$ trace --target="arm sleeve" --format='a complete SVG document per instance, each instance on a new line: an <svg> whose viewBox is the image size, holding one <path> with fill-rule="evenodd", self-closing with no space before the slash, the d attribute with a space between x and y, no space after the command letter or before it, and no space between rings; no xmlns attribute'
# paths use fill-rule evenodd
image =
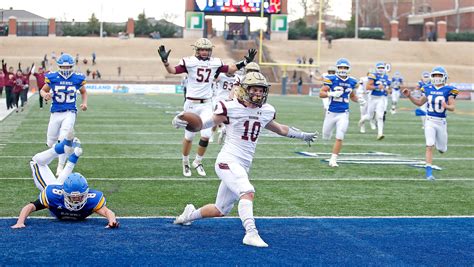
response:
<svg viewBox="0 0 474 267"><path fill-rule="evenodd" d="M452 97L456 98L459 92L458 89L453 87L450 91L448 97L450 96L454 96Z"/></svg>
<svg viewBox="0 0 474 267"><path fill-rule="evenodd" d="M187 73L186 63L184 59L184 58L180 60L179 65L175 66L175 68L176 74Z"/></svg>
<svg viewBox="0 0 474 267"><path fill-rule="evenodd" d="M102 195L98 203L94 208L93 211L96 211L100 209L104 206L105 206L106 202L106 200L104 196Z"/></svg>
<svg viewBox="0 0 474 267"><path fill-rule="evenodd" d="M30 203L33 204L35 207L36 211L42 210L47 208L45 207L47 206L45 206L41 203L39 199L38 199L35 201Z"/></svg>

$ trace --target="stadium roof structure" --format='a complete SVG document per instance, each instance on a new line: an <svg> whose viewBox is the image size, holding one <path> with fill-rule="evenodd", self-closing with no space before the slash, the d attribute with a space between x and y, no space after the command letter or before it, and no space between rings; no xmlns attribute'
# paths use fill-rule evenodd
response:
<svg viewBox="0 0 474 267"><path fill-rule="evenodd" d="M49 21L47 19L40 16L32 13L28 11L24 10L4 9L0 9L0 22L8 22L9 18L9 17L13 16L17 18L17 22L45 22Z"/></svg>

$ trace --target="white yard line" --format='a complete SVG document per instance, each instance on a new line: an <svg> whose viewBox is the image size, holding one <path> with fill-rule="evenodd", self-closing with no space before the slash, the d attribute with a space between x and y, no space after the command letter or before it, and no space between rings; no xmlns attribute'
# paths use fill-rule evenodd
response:
<svg viewBox="0 0 474 267"><path fill-rule="evenodd" d="M422 215L416 216L402 215L398 216L388 215L386 216L290 216L255 216L255 218L260 219L272 220L287 219L352 219L413 219L451 219L453 218L464 219L474 218L474 215L438 215L440 216L432 215ZM173 216L119 216L116 218L121 219L139 220L143 219L173 219L177 217ZM213 218L211 219L215 220L238 219L240 217L235 216L225 216L227 217ZM55 220L55 218L49 217L31 216L27 218L36 219ZM0 217L0 220L5 220L16 219L19 217ZM102 219L104 218L98 217L92 217L88 219Z"/></svg>
<svg viewBox="0 0 474 267"><path fill-rule="evenodd" d="M183 159L179 156L147 156L142 156L83 156L80 158L87 159L170 159L174 160ZM329 157L328 153L322 153L320 157L300 156L257 156L253 158L257 160L260 159L305 159L312 160L325 159ZM391 161L389 160L398 161L406 161L407 163L411 163L414 161L421 161L425 158L414 158L404 157L410 159L399 158L385 158L384 161ZM470 157L464 158L459 158L436 158L435 161L473 161L474 159ZM32 155L17 155L15 156L0 156L0 159L31 159ZM365 158L350 158L351 161L359 160L360 161L372 159L375 160L375 157L368 156ZM216 156L206 156L206 159L216 159ZM349 158L345 159L344 155L338 157L341 160L349 160ZM2 145L0 143L0 148Z"/></svg>
<svg viewBox="0 0 474 267"><path fill-rule="evenodd" d="M326 178L300 178L288 177L286 178L251 178L251 181L388 181L411 181L426 182L426 180L422 178L408 178L398 177L376 178L371 178L367 177L359 178L336 177ZM88 177L87 180L106 181L173 181L217 181L220 179L217 177L196 178L174 177L127 177L115 178L93 177ZM450 178L440 178L435 181L474 181L474 177L454 177ZM0 180L32 180L32 178L20 177L0 177Z"/></svg>

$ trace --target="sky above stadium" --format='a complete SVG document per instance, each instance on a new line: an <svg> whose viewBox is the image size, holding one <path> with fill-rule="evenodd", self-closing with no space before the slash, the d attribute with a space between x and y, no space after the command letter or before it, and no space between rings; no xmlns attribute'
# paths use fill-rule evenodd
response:
<svg viewBox="0 0 474 267"><path fill-rule="evenodd" d="M184 27L184 12L185 0L174 0L170 1L164 0L135 0L131 1L97 0L66 1L54 0L43 1L33 0L2 0L0 3L0 9L9 9L11 6L14 9L24 9L43 17L47 18L54 17L58 20L73 21L87 21L93 12L100 19L110 22L124 22L130 17L136 18L144 9L147 17L166 18L179 25ZM332 15L336 15L344 19L350 19L351 7L351 0L330 0L332 9L328 13ZM290 21L303 16L303 10L298 0L288 0L289 4ZM213 24L219 29L223 23L223 18L217 18ZM242 18L231 19L227 21L241 21Z"/></svg>

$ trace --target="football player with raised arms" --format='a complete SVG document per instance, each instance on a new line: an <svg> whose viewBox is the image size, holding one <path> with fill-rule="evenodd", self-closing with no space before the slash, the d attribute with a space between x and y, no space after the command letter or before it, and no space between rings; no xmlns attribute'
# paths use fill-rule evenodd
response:
<svg viewBox="0 0 474 267"><path fill-rule="evenodd" d="M436 180L432 173L433 149L436 145L436 149L441 153L445 153L447 150L448 136L447 130L446 111L451 111L452 113L455 109L455 99L458 94L458 90L454 87L447 84L448 74L444 67L438 66L431 71L430 76L431 83L424 85L421 89L423 95L419 98L413 97L408 89L403 89L403 94L410 99L411 102L418 106L421 106L426 103L427 105L427 112L424 131L425 131L426 147L426 180Z"/></svg>
<svg viewBox="0 0 474 267"><path fill-rule="evenodd" d="M96 213L108 219L107 228L117 228L119 224L114 213L106 207L106 200L102 192L95 190L89 188L87 181L81 174L72 172L79 159L82 154L82 150L79 139L73 137L70 132L61 142L56 144L51 148L35 155L30 162L34 181L39 190L41 191L37 200L26 205L22 209L15 225L10 228L24 228L27 217L33 212L49 208L50 214L60 220L83 220L92 214ZM48 166L51 161L59 156L70 153L68 162L63 170L57 179Z"/></svg>
<svg viewBox="0 0 474 267"><path fill-rule="evenodd" d="M241 85L236 88L236 96L233 100L222 101L217 105L213 116L204 121L202 128L206 129L221 123L225 124L227 134L225 142L217 157L215 164L215 170L221 181L215 203L208 204L196 210L192 204L188 204L181 215L176 218L175 224L189 225L193 221L204 218L225 216L230 213L236 202L238 202L238 213L246 232L242 242L249 246L264 247L269 246L259 237L253 213L253 202L255 195L255 190L249 179L249 172L253 159L260 132L263 127L282 136L301 139L309 144L317 137L317 133L306 133L279 123L275 121L275 108L266 102L269 90L269 85L263 75L257 72L253 72L245 75ZM171 123L176 127L186 127L187 123L176 116Z"/></svg>
<svg viewBox="0 0 474 267"><path fill-rule="evenodd" d="M368 107L368 114L362 118L359 122L359 127L361 127L365 121L369 121L375 115L377 126L378 133L377 140L382 140L384 137L383 129L384 131L384 117L387 104L387 98L390 82L388 76L386 75L387 67L384 62L377 62L376 65L375 73L370 73L368 76L369 81L367 85L367 90L371 91L369 104Z"/></svg>
<svg viewBox="0 0 474 267"><path fill-rule="evenodd" d="M75 60L70 54L63 54L57 59L58 70L55 72L51 72L45 75L45 84L40 91L40 95L47 101L52 99L51 110L51 114L47 132L47 143L48 147L52 147L58 142L64 140L67 133L73 131L77 114L76 97L78 91L81 93L82 101L80 108L83 112L87 110L87 93L85 88L86 78L82 73L75 72ZM58 176L64 167L68 154L63 154L59 156L56 174Z"/></svg>
<svg viewBox="0 0 474 267"><path fill-rule="evenodd" d="M213 79L217 72L232 74L238 70L243 68L249 63L253 61L257 51L254 49L249 49L248 54L242 61L229 65L224 65L220 58L212 57L213 44L209 39L201 38L195 42L194 47L195 53L193 56L182 58L177 66L171 66L168 60L171 50L167 51L163 45L159 47L158 52L163 63L168 73L175 74L187 73L188 77L186 96L186 100L183 107L184 111L196 113L204 120L212 116L212 87ZM192 164L200 176L207 176L202 164L202 160L208 145L212 133L212 129L202 129L196 157ZM183 140L182 157L183 175L187 177L192 175L189 162L189 157L195 133L185 130L185 135Z"/></svg>
<svg viewBox="0 0 474 267"><path fill-rule="evenodd" d="M365 103L364 98L358 99L355 93L358 83L356 78L348 76L350 72L351 68L350 62L346 58L341 58L336 63L336 74L326 76L323 82L323 86L320 91L320 98L330 98L329 105L323 124L323 139L328 140L330 139L334 128L336 131L336 139L329 162L329 167L338 167L337 158L341 150L343 140L349 124L349 98L355 102Z"/></svg>

